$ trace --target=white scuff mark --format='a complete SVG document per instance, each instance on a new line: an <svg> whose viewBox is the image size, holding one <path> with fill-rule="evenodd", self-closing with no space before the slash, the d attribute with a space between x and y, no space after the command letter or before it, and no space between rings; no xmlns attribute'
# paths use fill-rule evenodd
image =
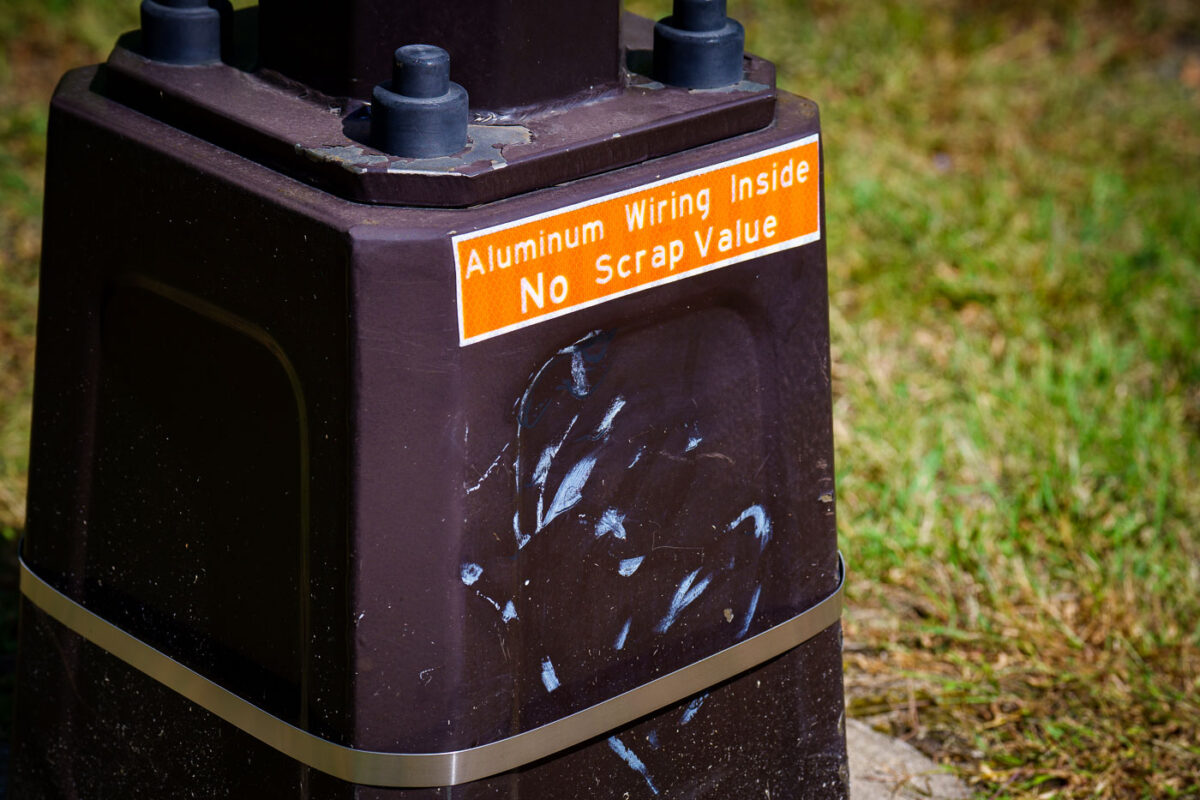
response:
<svg viewBox="0 0 1200 800"><path fill-rule="evenodd" d="M687 705L682 714L680 720L680 725L686 725L694 718L707 697L707 692L695 698Z"/></svg>
<svg viewBox="0 0 1200 800"><path fill-rule="evenodd" d="M616 508L608 508L603 513L601 518L597 523L595 527L595 536L599 538L607 534L611 534L616 538L622 540L626 540L626 531L624 525L625 515L620 513Z"/></svg>
<svg viewBox="0 0 1200 800"><path fill-rule="evenodd" d="M607 437L611 433L614 421L618 413L623 409L626 404L625 400L622 396L618 396L610 405L604 417L597 428L593 438L597 440Z"/></svg>
<svg viewBox="0 0 1200 800"><path fill-rule="evenodd" d="M476 595L488 602L491 605L498 611L502 610L499 603L493 599L483 594L477 590Z"/></svg>
<svg viewBox="0 0 1200 800"><path fill-rule="evenodd" d="M652 780L645 765L629 748L624 745L618 737L614 736L607 740L611 750L617 755L632 769L641 775L654 795L658 795L659 793Z"/></svg>
<svg viewBox="0 0 1200 800"><path fill-rule="evenodd" d="M362 621L362 620L365 616L365 611L363 611L359 613L355 619L355 623L356 625Z"/></svg>
<svg viewBox="0 0 1200 800"><path fill-rule="evenodd" d="M545 372L558 356L571 354L573 379L577 383L576 368L584 371L582 377L586 382L586 374L583 357L580 348L601 334L602 330L595 330L572 344L558 350L554 356L546 360L532 376L516 405L518 423L516 451L514 457L514 487L516 496L520 496L522 492L521 463L522 458L520 432L522 426L535 424L536 420L530 422L528 405L531 394ZM519 507L514 516L513 530L518 549L522 549L531 538L531 534L523 533ZM541 510L539 506L538 515L540 519ZM567 437L565 433L562 442ZM539 488L544 490L544 484Z"/></svg>
<svg viewBox="0 0 1200 800"><path fill-rule="evenodd" d="M539 532L550 521L564 510L569 509L573 503L547 517L544 514L545 489L550 469L554 460L578 419L578 414L571 419L558 442L545 448L542 453L532 475L532 480L538 491L536 514L535 518L537 523L534 533ZM555 499L556 504L561 495L564 486L571 477L570 472L560 484ZM524 546L521 532L518 527L517 534L519 548ZM514 524L519 525L519 512ZM529 537L525 536L526 543Z"/></svg>
<svg viewBox="0 0 1200 800"><path fill-rule="evenodd" d="M513 525L514 536L517 543L518 549L522 549L529 541L531 537L528 535L522 533L520 529L520 512L519 510L514 514Z"/></svg>
<svg viewBox="0 0 1200 800"><path fill-rule="evenodd" d="M770 539L772 528L771 522L764 508L760 505L754 504L745 509L737 519L728 525L727 531L731 532L737 529L741 524L749 519L753 520L755 526L754 535L760 542L760 551L764 548Z"/></svg>
<svg viewBox="0 0 1200 800"><path fill-rule="evenodd" d="M462 565L460 575L462 581L464 585L471 586L479 579L483 572L482 567L475 563L469 562Z"/></svg>
<svg viewBox="0 0 1200 800"><path fill-rule="evenodd" d="M645 446L641 446L630 463L628 464L627 469L633 468L640 460L646 449Z"/></svg>
<svg viewBox="0 0 1200 800"><path fill-rule="evenodd" d="M431 673L436 670L436 666L419 671L419 678L423 684L428 685L431 680Z"/></svg>
<svg viewBox="0 0 1200 800"><path fill-rule="evenodd" d="M742 625L735 637L739 639L746 635L748 631L756 611L762 588L760 584L756 589L752 597Z"/></svg>
<svg viewBox="0 0 1200 800"><path fill-rule="evenodd" d="M625 622L614 643L614 649L618 650L622 650L624 646L631 627L632 619L630 616Z"/></svg>
<svg viewBox="0 0 1200 800"><path fill-rule="evenodd" d="M675 622L680 612L698 598L706 589L712 579L711 575L706 577L697 584L693 585L700 571L699 567L684 578L679 585L673 598L668 612L655 629L659 633L665 633Z"/></svg>
<svg viewBox="0 0 1200 800"><path fill-rule="evenodd" d="M504 607L502 614L502 618L506 623L518 618L518 615L513 602L509 600Z"/></svg>
<svg viewBox="0 0 1200 800"><path fill-rule="evenodd" d="M467 488L465 482L464 484L467 495L479 489L482 484L491 474L499 464L504 454L510 445L507 442L495 459L479 479L473 486Z"/></svg>
<svg viewBox="0 0 1200 800"><path fill-rule="evenodd" d="M546 656L541 663L541 679L548 692L552 692L559 688L560 684L555 672L554 667L550 658Z"/></svg>
<svg viewBox="0 0 1200 800"><path fill-rule="evenodd" d="M550 467L570 432L579 418L576 414L569 422L562 436L555 444L549 445L544 449L541 455L532 475L532 483L544 490Z"/></svg>
<svg viewBox="0 0 1200 800"><path fill-rule="evenodd" d="M586 397L590 393L590 388L587 382L587 376L583 353L581 349L575 348L572 353L571 373L572 379L571 393L578 398Z"/></svg>
<svg viewBox="0 0 1200 800"><path fill-rule="evenodd" d="M558 350L555 355L545 361L533 375L528 383L525 391L517 402L518 420L528 421L526 405L534 388L538 385L543 373L554 363L558 356L570 354L572 358L572 382L577 385L586 383L586 370L582 353L581 346L590 343L604 332L597 328L572 344Z"/></svg>
<svg viewBox="0 0 1200 800"><path fill-rule="evenodd" d="M634 574L643 562L645 556L640 556L621 560L618 566L618 571L621 576L628 577Z"/></svg>
<svg viewBox="0 0 1200 800"><path fill-rule="evenodd" d="M691 437L688 441L687 445L684 452L691 452L696 449L703 440L703 437Z"/></svg>
<svg viewBox="0 0 1200 800"><path fill-rule="evenodd" d="M582 498L582 490L592 471L597 461L597 456L593 454L586 457L576 464L567 474L559 485L554 499L544 517L540 518L538 527L539 531L556 518L577 504Z"/></svg>

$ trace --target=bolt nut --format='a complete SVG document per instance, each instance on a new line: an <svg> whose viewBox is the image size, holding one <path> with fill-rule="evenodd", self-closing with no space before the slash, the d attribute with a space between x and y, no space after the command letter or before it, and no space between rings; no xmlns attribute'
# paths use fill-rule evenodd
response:
<svg viewBox="0 0 1200 800"><path fill-rule="evenodd" d="M223 22L220 8L211 6L208 0L143 0L140 9L141 16L142 54L151 59L175 65L196 65L220 63L222 54Z"/></svg>
<svg viewBox="0 0 1200 800"><path fill-rule="evenodd" d="M740 24L726 16L726 0L675 0L672 15L659 21L654 29L653 74L656 79L668 85L698 89L722 87L740 82L743 78L744 29Z"/></svg>
<svg viewBox="0 0 1200 800"><path fill-rule="evenodd" d="M449 155L464 149L467 143L468 97L464 87L450 81L450 57L444 49L431 45L414 44L402 47L395 51L392 81L375 86L371 114L371 135L374 146L393 155L411 158L423 158Z"/></svg>

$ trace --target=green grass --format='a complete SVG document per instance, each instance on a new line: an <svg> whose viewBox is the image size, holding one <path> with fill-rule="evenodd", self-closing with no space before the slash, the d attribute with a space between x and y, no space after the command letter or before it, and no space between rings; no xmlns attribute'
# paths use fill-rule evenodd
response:
<svg viewBox="0 0 1200 800"><path fill-rule="evenodd" d="M826 159L840 529L853 574L847 622L847 686L851 713L908 740L958 771L983 798L1200 798L1200 7L1193 2L1032 2L730 0L731 12L746 24L749 48L778 62L782 86L821 103ZM21 527L46 97L63 68L97 58L135 17L135 2L0 0L0 285L0 525L14 535ZM627 5L651 17L666 14L667 0Z"/></svg>
<svg viewBox="0 0 1200 800"><path fill-rule="evenodd" d="M984 797L1200 797L1200 268L1200 7L1186 3L788 2L730 2L746 26L750 48L777 61L782 85L821 103L826 156L840 531L854 575L848 616L847 676L851 710L956 767ZM657 17L668 3L638 5Z"/></svg>
<svg viewBox="0 0 1200 800"><path fill-rule="evenodd" d="M61 73L71 67L98 60L121 31L137 26L137 3L114 0L75 2L68 0L0 0L0 533L12 541L23 526L31 394L31 384L45 140L49 94Z"/></svg>

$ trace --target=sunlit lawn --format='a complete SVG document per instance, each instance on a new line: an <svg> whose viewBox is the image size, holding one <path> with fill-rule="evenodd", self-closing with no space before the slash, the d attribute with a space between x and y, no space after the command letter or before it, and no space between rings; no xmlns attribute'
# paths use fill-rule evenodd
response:
<svg viewBox="0 0 1200 800"><path fill-rule="evenodd" d="M957 769L983 797L1200 797L1200 3L1127 3L820 2L730 0L731 12L747 25L749 48L778 62L782 86L821 103L826 154L840 530L852 573L846 657L850 710ZM11 539L22 529L45 110L52 83L66 67L102 57L118 32L135 24L137 2L0 0L0 525ZM665 14L668 1L628 3L651 17Z"/></svg>

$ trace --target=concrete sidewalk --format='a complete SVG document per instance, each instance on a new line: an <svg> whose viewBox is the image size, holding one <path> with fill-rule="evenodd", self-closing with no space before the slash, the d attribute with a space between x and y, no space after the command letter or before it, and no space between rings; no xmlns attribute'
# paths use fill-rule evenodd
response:
<svg viewBox="0 0 1200 800"><path fill-rule="evenodd" d="M908 744L876 732L863 722L847 718L846 732L849 757L851 800L906 800L920 798L927 800L961 800L969 797L969 793L961 781L946 772Z"/></svg>

